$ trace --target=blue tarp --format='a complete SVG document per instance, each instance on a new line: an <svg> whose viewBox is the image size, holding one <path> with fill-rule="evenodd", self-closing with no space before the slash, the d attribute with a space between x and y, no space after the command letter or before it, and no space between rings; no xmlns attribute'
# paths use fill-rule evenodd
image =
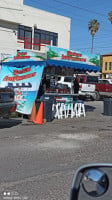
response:
<svg viewBox="0 0 112 200"><path fill-rule="evenodd" d="M99 66L91 65L90 65L86 63L82 64L82 63L70 61L56 60L47 60L46 62L48 67L49 64L49 66L62 67L66 67L73 68L77 70L80 70L92 72L99 72L100 71L100 67Z"/></svg>
<svg viewBox="0 0 112 200"><path fill-rule="evenodd" d="M25 61L10 61L1 63L2 66L7 66L5 65L12 67L22 68L23 67L24 68L26 66L44 66L42 65L46 66L46 61L36 61L29 60Z"/></svg>
<svg viewBox="0 0 112 200"><path fill-rule="evenodd" d="M99 66L91 65L90 65L86 63L82 63L84 64L77 62L70 61L58 60L54 60L38 61L34 61L28 60L30 61L17 61L9 62L5 63L5 62L1 64L3 65L7 64L8 66L17 67L18 67L18 68L23 66L24 68L27 65L34 66L34 65L36 66L41 65L39 66L44 65L45 67L50 66L61 67L72 68L76 70L94 72L98 72L100 71L100 67Z"/></svg>

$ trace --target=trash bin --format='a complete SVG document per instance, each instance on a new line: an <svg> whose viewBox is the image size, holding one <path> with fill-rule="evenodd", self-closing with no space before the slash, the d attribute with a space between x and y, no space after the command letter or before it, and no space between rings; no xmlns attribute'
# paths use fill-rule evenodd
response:
<svg viewBox="0 0 112 200"><path fill-rule="evenodd" d="M111 116L112 116L112 98L105 98L104 101L104 115Z"/></svg>
<svg viewBox="0 0 112 200"><path fill-rule="evenodd" d="M45 122L49 122L53 120L54 118L54 114L52 110L52 106L55 101L56 101L54 97L50 96L52 97L49 96L45 97L47 96L42 96L41 98L36 100L36 112L38 112L41 102L43 102L43 118L44 122L47 121Z"/></svg>
<svg viewBox="0 0 112 200"><path fill-rule="evenodd" d="M52 98L48 98L50 99L43 99L44 109L44 117L43 117L46 122L51 122L54 118L54 114L52 110L52 106L54 102L54 99Z"/></svg>

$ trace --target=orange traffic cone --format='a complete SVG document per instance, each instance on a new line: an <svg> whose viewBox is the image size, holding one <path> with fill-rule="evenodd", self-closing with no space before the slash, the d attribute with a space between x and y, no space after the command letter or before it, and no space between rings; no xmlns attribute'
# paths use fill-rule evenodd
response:
<svg viewBox="0 0 112 200"><path fill-rule="evenodd" d="M36 106L34 101L31 114L30 119L30 120L32 123L34 119L35 121L36 115Z"/></svg>
<svg viewBox="0 0 112 200"><path fill-rule="evenodd" d="M36 124L44 124L43 121L43 102L41 102L38 112L36 116L35 120L32 121Z"/></svg>

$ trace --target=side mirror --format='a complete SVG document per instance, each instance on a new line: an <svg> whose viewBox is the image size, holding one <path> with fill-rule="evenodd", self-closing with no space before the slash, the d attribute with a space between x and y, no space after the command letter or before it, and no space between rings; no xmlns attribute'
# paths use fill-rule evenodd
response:
<svg viewBox="0 0 112 200"><path fill-rule="evenodd" d="M112 164L88 164L90 165L85 165L79 168L76 172L74 176L74 177L71 190L70 196L70 200L79 200L82 192L83 199L87 199L86 197L91 198L89 199L93 198L102 197L111 191L112 189L111 180L112 182ZM111 193L112 195L112 192Z"/></svg>

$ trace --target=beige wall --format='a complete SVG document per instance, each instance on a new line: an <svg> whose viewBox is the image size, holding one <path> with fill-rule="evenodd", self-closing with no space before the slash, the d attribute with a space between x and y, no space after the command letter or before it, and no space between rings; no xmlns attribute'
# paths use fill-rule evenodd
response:
<svg viewBox="0 0 112 200"><path fill-rule="evenodd" d="M105 78L106 76L107 75L112 74L112 55L107 55L109 56L102 56L102 78ZM105 63L107 63L107 70L105 70ZM111 71L109 68L109 63L111 63Z"/></svg>

